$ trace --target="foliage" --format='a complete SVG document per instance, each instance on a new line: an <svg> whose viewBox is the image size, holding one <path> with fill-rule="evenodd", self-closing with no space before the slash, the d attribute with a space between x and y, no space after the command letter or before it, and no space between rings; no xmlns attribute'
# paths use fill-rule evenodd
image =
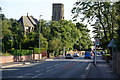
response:
<svg viewBox="0 0 120 80"><path fill-rule="evenodd" d="M5 53L1 56L11 56L11 54L9 53Z"/></svg>
<svg viewBox="0 0 120 80"><path fill-rule="evenodd" d="M119 50L120 52L120 44L119 46L120 42L120 8L119 10L120 6L120 1L118 2L115 3L116 11L116 15L117 13L116 18L116 19L118 26L117 35L118 33L117 43L116 41L117 45L117 50Z"/></svg>
<svg viewBox="0 0 120 80"><path fill-rule="evenodd" d="M39 25L35 27L35 31L27 33L27 34L24 33L23 28L21 24L16 21L18 20L12 19L7 19L4 15L3 20L3 24L4 22L3 29L3 48L4 52L10 49L14 48L16 50L11 54L16 55L27 55L29 51L23 49L26 49L35 48L34 51L34 53L41 53L38 51L39 45L39 38L40 40L40 48L45 48L49 52L55 53L55 56L62 54L63 47L67 48L66 49L66 50L77 49L79 50L80 49L79 44L81 44L81 49L84 49L82 50L89 48L91 46L91 42L89 34L88 35L89 29L88 31L87 26L83 26L85 25L80 23L76 24L75 24L70 21L65 20L55 21L50 21L48 22L44 20L41 20L41 27ZM39 27L40 27L40 31L41 33L39 35ZM81 36L81 40L80 38ZM31 52L30 53L31 55Z"/></svg>
<svg viewBox="0 0 120 80"><path fill-rule="evenodd" d="M11 54L15 56L19 56L26 55L32 55L33 54L33 50L13 50Z"/></svg>
<svg viewBox="0 0 120 80"><path fill-rule="evenodd" d="M104 48L106 48L108 44L113 38L117 38L117 34L118 24L116 19L118 14L119 14L116 10L116 4L111 2L82 2L78 1L75 3L75 7L72 10L73 15L74 15L73 19L76 20L77 20L79 16L81 21L83 21L87 20L88 23L92 25L90 26L95 26L93 27L94 29L93 33L95 33L94 39L95 38L99 38L100 40L100 44L101 42L100 46ZM82 13L83 17L80 17L80 16Z"/></svg>
<svg viewBox="0 0 120 80"><path fill-rule="evenodd" d="M76 45L74 45L75 48L79 50L85 50L91 48L92 44L93 46L89 33L90 31L87 27L87 26L78 22L79 23L76 23L77 30L78 28L81 32L81 38L80 36L79 41L77 41Z"/></svg>
<svg viewBox="0 0 120 80"><path fill-rule="evenodd" d="M34 48L34 54L40 54L41 53L41 49L39 48Z"/></svg>

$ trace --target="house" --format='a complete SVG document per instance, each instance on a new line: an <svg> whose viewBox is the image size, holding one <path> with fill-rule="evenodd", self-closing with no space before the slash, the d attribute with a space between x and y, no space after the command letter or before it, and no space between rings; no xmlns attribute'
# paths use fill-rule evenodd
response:
<svg viewBox="0 0 120 80"><path fill-rule="evenodd" d="M31 16L28 16L28 13L27 16L21 16L21 18L17 21L20 22L22 24L22 28L25 33L25 34L30 32L34 31L36 26L39 24L38 20Z"/></svg>

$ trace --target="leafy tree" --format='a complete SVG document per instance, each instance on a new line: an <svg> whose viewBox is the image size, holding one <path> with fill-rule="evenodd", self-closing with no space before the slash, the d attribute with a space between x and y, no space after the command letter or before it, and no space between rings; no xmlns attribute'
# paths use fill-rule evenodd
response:
<svg viewBox="0 0 120 80"><path fill-rule="evenodd" d="M117 35L118 33L117 41L117 50L120 51L120 44L119 46L120 42L120 8L119 10L120 6L120 1L118 2L117 2L114 4L116 13L116 15L115 19L118 25Z"/></svg>
<svg viewBox="0 0 120 80"><path fill-rule="evenodd" d="M49 49L48 48L48 43L46 37L45 39L41 33L40 37L40 41L41 45L40 43L41 48Z"/></svg>
<svg viewBox="0 0 120 80"><path fill-rule="evenodd" d="M12 48L13 45L12 36L11 30L9 29L11 25L10 24L9 20L5 18L4 14L1 14L2 20L2 43L3 41L2 45L2 49L5 53L7 49Z"/></svg>
<svg viewBox="0 0 120 80"><path fill-rule="evenodd" d="M113 19L116 17L114 9L114 7L113 3L107 2L82 2L78 1L75 3L75 7L72 10L73 15L74 13L74 17L73 17L75 20L82 14L85 16L79 19L83 21L86 20L87 20L89 24L91 24L92 27L93 25L95 30L93 31L96 35L95 34L95 38L99 38L101 42L101 46L104 48L107 47L108 44L111 39L116 37L117 36L116 33L117 26L115 25L117 25L115 20ZM95 23L93 23L91 22L95 21Z"/></svg>
<svg viewBox="0 0 120 80"><path fill-rule="evenodd" d="M89 48L91 48L92 44L92 42L89 34L90 30L88 30L87 26L83 24L78 22L77 24L76 22L76 25L77 29L81 32L81 36L79 37L79 41L77 41L77 42L74 46L76 49L81 50L85 50Z"/></svg>
<svg viewBox="0 0 120 80"><path fill-rule="evenodd" d="M49 41L49 48L54 54L55 52L55 56L58 56L59 54L59 50L63 49L62 48L62 41L61 40L57 38L53 38L53 39Z"/></svg>
<svg viewBox="0 0 120 80"><path fill-rule="evenodd" d="M16 21L18 20L10 19L11 26L10 29L12 32L14 43L14 48L19 49L21 49L21 44L23 43L21 43L23 39L24 33L23 32L22 25L21 24Z"/></svg>
<svg viewBox="0 0 120 80"><path fill-rule="evenodd" d="M41 21L40 25L39 25L35 27L35 31L24 34L23 28L21 24L16 21L18 20L12 19L6 19L4 16L3 19L3 36L4 36L3 40L4 48L5 50L10 49L14 47L16 49L28 49L32 47L32 48L37 47L39 47L39 39L40 37L40 48L44 48L51 52L55 53L55 56L61 55L60 54L63 49L63 47L66 47L67 50L74 49L79 49L78 45L81 43L82 47L80 48L84 49L89 48L91 44L89 35L88 34L89 30L84 25L79 23L80 24L76 25L70 21L65 20L55 21L49 21L49 22L42 20ZM39 37L39 28L39 27L41 24L40 32L41 32ZM80 37L82 38L80 41ZM75 47L76 46L78 47Z"/></svg>

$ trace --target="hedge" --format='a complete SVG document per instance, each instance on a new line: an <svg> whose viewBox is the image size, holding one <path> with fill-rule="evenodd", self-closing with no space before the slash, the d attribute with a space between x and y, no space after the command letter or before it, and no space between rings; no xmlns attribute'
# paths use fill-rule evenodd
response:
<svg viewBox="0 0 120 80"><path fill-rule="evenodd" d="M28 55L32 55L33 51L34 50L14 50L10 53L15 56L17 56Z"/></svg>
<svg viewBox="0 0 120 80"><path fill-rule="evenodd" d="M41 49L39 48L34 48L34 53L37 54L41 53Z"/></svg>

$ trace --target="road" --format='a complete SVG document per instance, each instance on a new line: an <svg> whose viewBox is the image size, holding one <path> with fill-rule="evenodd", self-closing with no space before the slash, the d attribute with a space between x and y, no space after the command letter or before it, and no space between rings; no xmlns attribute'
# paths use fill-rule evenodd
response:
<svg viewBox="0 0 120 80"><path fill-rule="evenodd" d="M45 61L35 64L33 64L25 66L20 66L9 68L4 68L2 72L2 77L5 78L81 78L85 77L85 74L87 74L87 71L92 61L92 59L90 60L88 59L84 60L83 57L78 57L80 58L68 59L55 59L51 61Z"/></svg>
<svg viewBox="0 0 120 80"><path fill-rule="evenodd" d="M31 64L27 65L14 67L8 68L4 68L2 72L2 77L5 78L34 78L32 79L37 78L82 78L82 79L86 78L89 72L91 64L92 65L93 65L92 61L94 60L92 59L85 59L82 57L77 57L73 59L63 59L65 58L51 60L49 61L43 61L35 64Z"/></svg>

